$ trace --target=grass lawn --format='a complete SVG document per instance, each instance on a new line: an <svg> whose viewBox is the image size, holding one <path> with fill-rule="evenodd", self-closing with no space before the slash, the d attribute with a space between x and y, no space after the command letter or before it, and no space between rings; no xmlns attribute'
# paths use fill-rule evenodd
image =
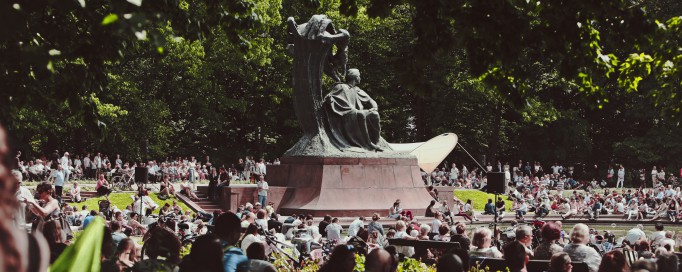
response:
<svg viewBox="0 0 682 272"><path fill-rule="evenodd" d="M111 202L112 207L115 206L121 210L125 209L127 205L132 205L133 201L130 196L134 194L133 192L126 192L124 193L112 193L109 195L109 199ZM104 200L104 197L95 197L93 198L88 198L85 202L77 203L71 203L72 206L76 206L80 210L83 205L87 205L89 210L99 210L98 201L100 200ZM156 193L150 193L149 196L161 207L166 203L172 205L173 199L172 198L164 201L159 199ZM192 210L188 207L182 201L178 200L178 205L184 210Z"/></svg>
<svg viewBox="0 0 682 272"><path fill-rule="evenodd" d="M483 211L486 204L489 198L495 200L495 195L486 193L478 190L470 189L472 190L454 190L453 192L454 196L464 202L471 198L474 210L479 211ZM507 200L507 197L503 195L499 195L499 198L502 198L505 202L507 207L512 207L512 201Z"/></svg>

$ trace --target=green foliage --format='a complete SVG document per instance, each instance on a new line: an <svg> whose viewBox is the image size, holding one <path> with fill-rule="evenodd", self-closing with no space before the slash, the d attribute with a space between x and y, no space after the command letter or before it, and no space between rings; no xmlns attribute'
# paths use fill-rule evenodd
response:
<svg viewBox="0 0 682 272"><path fill-rule="evenodd" d="M186 255L190 254L192 245L193 244L189 243L187 244L182 246L180 251L180 255L181 259L185 257Z"/></svg>
<svg viewBox="0 0 682 272"><path fill-rule="evenodd" d="M682 149L676 146L682 97L678 94L682 55L679 50L682 4L672 0L656 0L634 5L621 1L466 1L328 0L323 1L261 0L217 1L185 0L179 1L141 1L139 6L125 1L106 1L94 3L19 2L0 5L0 21L5 26L0 35L0 122L8 128L13 143L31 159L56 149L81 153L86 150L121 154L125 160L143 160L168 156L210 155L212 163L231 163L245 154L276 158L296 142L301 134L291 104L291 57L286 54L287 37L284 17L292 16L302 23L314 14L328 14L336 28L346 28L351 34L349 66L362 70L362 87L380 104L383 136L391 142L421 142L443 132L457 132L460 143L476 156L486 155L489 161L539 160L545 163L598 163L625 162L627 168L659 163L680 166ZM470 158L458 149L445 161L470 164Z"/></svg>
<svg viewBox="0 0 682 272"><path fill-rule="evenodd" d="M481 266L477 261L476 264L471 266L468 271L469 272L489 272L491 271L489 267L488 266L482 267ZM508 267L507 270L505 271L508 271Z"/></svg>
<svg viewBox="0 0 682 272"><path fill-rule="evenodd" d="M416 259L410 258L404 258L406 259L402 261L398 264L398 267L397 271L400 272L417 271L434 272L436 271L435 266L436 265L428 266Z"/></svg>
<svg viewBox="0 0 682 272"><path fill-rule="evenodd" d="M485 205L489 199L495 200L495 195L486 193L478 190L453 190L453 196L465 203L471 198L474 209L480 211L484 210ZM499 197L504 200L507 207L511 207L512 202L503 196Z"/></svg>
<svg viewBox="0 0 682 272"><path fill-rule="evenodd" d="M365 264L366 258L364 255L360 254L355 254L355 263L356 263L355 267L353 271L356 272L364 272L365 270Z"/></svg>

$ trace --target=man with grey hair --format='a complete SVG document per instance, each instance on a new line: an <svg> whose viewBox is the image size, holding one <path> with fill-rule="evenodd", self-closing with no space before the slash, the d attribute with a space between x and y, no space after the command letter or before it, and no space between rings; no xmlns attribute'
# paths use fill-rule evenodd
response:
<svg viewBox="0 0 682 272"><path fill-rule="evenodd" d="M593 248L587 245L590 238L589 229L587 225L580 223L574 226L570 234L570 243L564 247L564 252L568 253L569 256L573 262L585 262L588 266L590 272L597 272L602 258L600 254Z"/></svg>
<svg viewBox="0 0 682 272"><path fill-rule="evenodd" d="M533 236L531 227L527 225L523 225L523 226L518 227L515 232L516 240L520 242L526 248L526 252L528 256L532 258L534 255L534 253L532 249L532 240Z"/></svg>
<svg viewBox="0 0 682 272"><path fill-rule="evenodd" d="M16 170L12 170L12 174L16 179L18 184L17 189L15 193L16 198L19 203L17 211L16 211L14 220L16 226L23 230L27 229L26 226L26 202L23 200L32 200L33 196L28 188L21 186L23 178L21 172Z"/></svg>

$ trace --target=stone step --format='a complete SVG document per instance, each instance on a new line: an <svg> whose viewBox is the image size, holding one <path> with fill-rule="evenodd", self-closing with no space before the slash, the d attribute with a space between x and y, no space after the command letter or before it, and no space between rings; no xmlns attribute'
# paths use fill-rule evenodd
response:
<svg viewBox="0 0 682 272"><path fill-rule="evenodd" d="M219 209L221 209L220 205L214 204L211 204L207 205L201 205L200 207L205 210L210 209L214 210Z"/></svg>

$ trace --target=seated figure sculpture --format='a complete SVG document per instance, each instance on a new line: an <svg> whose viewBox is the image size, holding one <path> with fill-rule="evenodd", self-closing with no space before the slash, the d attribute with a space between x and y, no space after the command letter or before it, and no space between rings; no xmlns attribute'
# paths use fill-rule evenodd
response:
<svg viewBox="0 0 682 272"><path fill-rule="evenodd" d="M325 98L325 108L327 112L328 122L330 134L330 139L339 149L350 151L357 150L384 151L379 145L381 139L380 134L380 119L377 104L368 94L357 86L361 81L359 69L349 69L346 76L346 83L339 82L334 85L331 91Z"/></svg>

